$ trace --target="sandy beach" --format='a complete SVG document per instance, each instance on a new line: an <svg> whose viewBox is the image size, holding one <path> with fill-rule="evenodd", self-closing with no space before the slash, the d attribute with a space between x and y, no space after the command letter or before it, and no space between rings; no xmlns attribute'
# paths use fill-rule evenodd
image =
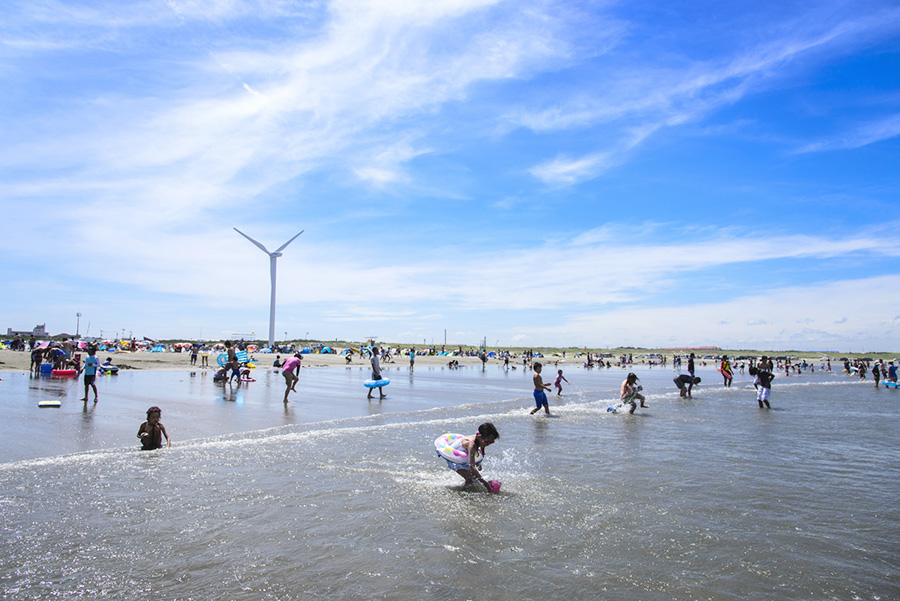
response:
<svg viewBox="0 0 900 601"><path fill-rule="evenodd" d="M180 371L189 371L198 369L199 365L190 366L190 353L117 352L111 353L100 351L97 356L102 362L108 357L112 358L113 363L122 369ZM303 368L346 366L369 366L369 360L355 356L348 365L344 355L322 354L304 354L303 359ZM0 354L0 372L15 372L28 371L30 364L30 353L1 349ZM476 357L416 356L416 366L426 366L445 365L452 359L458 360L461 365L480 365L481 361ZM253 355L257 360L257 366L270 368L275 358L274 354L258 354ZM409 366L408 356L397 356L393 362L382 363L385 367L396 366ZM209 360L211 368L216 366L214 353ZM500 364L498 360L490 359L489 364ZM282 354L282 361L287 356Z"/></svg>
<svg viewBox="0 0 900 601"><path fill-rule="evenodd" d="M189 371L198 369L199 365L190 366L190 353L177 353L173 352L155 353L146 351L128 352L108 352L102 351L97 354L102 362L110 356L114 364L125 370ZM303 354L303 368L311 368L348 366L369 367L369 360L354 354L349 364L343 354ZM707 354L726 354L732 357L744 355L761 355L778 356L787 354L794 358L801 358L817 364L824 353L769 351L722 350L714 351L699 351L698 357ZM30 364L30 353L0 349L0 373L28 371ZM457 356L417 355L415 366L446 366L450 360L457 360L461 366L481 366L480 358L471 356ZM639 357L639 353L663 353L670 359L677 354L684 354L684 351L675 352L667 349L609 349L615 358L622 354L634 353L634 365L645 365L649 362L644 357ZM583 359L575 357L573 349L568 349L565 358L556 355L544 357L543 362L547 364L558 362L581 366ZM892 361L898 353L839 353L830 355L833 362L839 357L872 357ZM275 354L257 353L252 355L257 361L257 367L271 367L275 358ZM395 355L392 363L382 361L383 367L409 366L409 358L405 355ZM500 365L502 360L489 357L487 365ZM698 365L713 365L716 361L698 359ZM522 365L521 357L510 359L510 365ZM215 368L216 351L209 358L210 367ZM541 352L550 353L557 349L548 349ZM617 359L607 359L616 365ZM521 349L510 349L514 353ZM287 355L281 354L283 361Z"/></svg>

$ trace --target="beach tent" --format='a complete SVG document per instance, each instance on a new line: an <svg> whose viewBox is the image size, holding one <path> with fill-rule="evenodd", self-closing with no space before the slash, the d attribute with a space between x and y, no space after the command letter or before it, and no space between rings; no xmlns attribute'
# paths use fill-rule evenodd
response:
<svg viewBox="0 0 900 601"><path fill-rule="evenodd" d="M311 350L307 347L308 348L304 348L298 352L301 354L310 354L311 352Z"/></svg>
<svg viewBox="0 0 900 601"><path fill-rule="evenodd" d="M159 344L152 348L150 352L155 352L157 353L162 352L166 352L167 349L166 349L165 345Z"/></svg>
<svg viewBox="0 0 900 601"><path fill-rule="evenodd" d="M324 347L319 351L321 355L322 354L332 354L335 352L329 347Z"/></svg>

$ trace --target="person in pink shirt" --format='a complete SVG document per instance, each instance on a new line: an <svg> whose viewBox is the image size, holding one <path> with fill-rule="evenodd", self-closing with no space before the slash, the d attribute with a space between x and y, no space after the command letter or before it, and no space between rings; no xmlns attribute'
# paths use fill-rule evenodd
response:
<svg viewBox="0 0 900 601"><path fill-rule="evenodd" d="M286 388L284 396L284 403L289 403L288 396L291 391L296 392L296 384L299 379L299 371L302 361L302 357L298 352L294 356L286 360L282 367L282 375L284 376L286 384Z"/></svg>

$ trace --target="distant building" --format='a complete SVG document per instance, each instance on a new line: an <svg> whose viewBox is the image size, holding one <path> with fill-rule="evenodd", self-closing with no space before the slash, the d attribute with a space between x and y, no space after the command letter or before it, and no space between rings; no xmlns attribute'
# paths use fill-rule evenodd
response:
<svg viewBox="0 0 900 601"><path fill-rule="evenodd" d="M46 329L46 324L42 324L34 327L32 331L14 331L10 328L8 328L7 336L12 336L19 335L25 337L31 336L35 336L35 338L48 337L50 336Z"/></svg>
<svg viewBox="0 0 900 601"><path fill-rule="evenodd" d="M711 350L716 351L721 350L721 348L716 346L698 346L694 347L667 347L660 350L688 351L707 351Z"/></svg>

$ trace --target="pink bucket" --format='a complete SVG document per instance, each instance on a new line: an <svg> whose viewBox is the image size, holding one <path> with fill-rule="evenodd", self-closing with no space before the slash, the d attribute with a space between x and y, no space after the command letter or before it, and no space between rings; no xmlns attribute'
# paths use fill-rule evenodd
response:
<svg viewBox="0 0 900 601"><path fill-rule="evenodd" d="M488 488L491 493L499 493L501 486L501 482L497 480L492 480L488 482Z"/></svg>

